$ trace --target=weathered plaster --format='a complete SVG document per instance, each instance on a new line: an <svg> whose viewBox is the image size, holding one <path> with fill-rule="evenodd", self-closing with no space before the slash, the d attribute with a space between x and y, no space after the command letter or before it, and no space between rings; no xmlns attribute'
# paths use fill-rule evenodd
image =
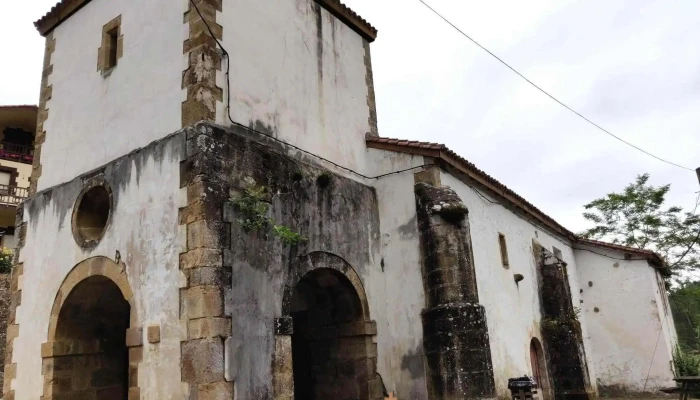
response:
<svg viewBox="0 0 700 400"><path fill-rule="evenodd" d="M413 172L418 170L392 175L371 182L377 193L381 231L382 258L381 270L370 270L370 279L367 283L369 293L384 293L382 297L370 296L369 301L377 304L374 309L386 308L385 316L374 314L382 334L378 336L379 363L378 368L387 389L399 398L418 399L427 399L427 391L423 355L423 333L421 313L425 307L420 261ZM375 150L368 150L370 160L375 162L374 171L396 171L426 164L424 158Z"/></svg>
<svg viewBox="0 0 700 400"><path fill-rule="evenodd" d="M96 256L120 259L125 265L128 281L134 294L134 311L139 317L141 326L161 325L161 341L157 345L147 344L143 350L143 358L138 378L142 398L181 399L185 392L180 380L179 358L182 333L179 318L179 288L183 281L178 266L178 255L183 250L178 232L178 209L181 205L179 163L184 157L185 146L184 133L178 133L116 160L97 171L40 193L26 202L25 220L27 224L26 246L19 256L19 261L25 264L21 287L32 296L23 296L21 305L17 310L17 322L22 328L14 344L13 362L17 363L17 374L13 386L16 400L38 399L42 394L41 379L41 344L47 341L51 309L59 287L68 273L83 260ZM94 248L81 248L76 244L71 231L71 212L85 179L100 173L113 190L114 208L104 236Z"/></svg>
<svg viewBox="0 0 700 400"><path fill-rule="evenodd" d="M541 315L535 261L532 251L532 240L536 240L543 246L550 249L554 246L562 250L564 261L568 263L569 279L574 305L579 304L579 288L576 263L570 246L565 239L559 238L515 215L513 211L491 201L497 201L482 190L483 197L452 175L442 172L441 177L443 185L453 188L468 208L480 302L485 307L490 338L494 374L498 396L507 396L507 379L527 374L532 375L529 349L531 338L536 337L543 343L540 327ZM596 375L590 356L593 350L588 339L586 320L582 319L581 323L590 377ZM509 270L502 266L498 240L499 232L504 234L508 244ZM514 274L522 274L525 279L517 285L514 280ZM595 381L590 385L595 388Z"/></svg>
<svg viewBox="0 0 700 400"><path fill-rule="evenodd" d="M365 170L365 147L363 138L367 132L377 133L370 122L372 118L370 111L371 97L368 89L367 58L363 38L313 0L273 0L269 1L224 3L222 15L218 19L224 26L222 44L230 54L231 116L237 122L254 127L266 126L265 132L347 167L361 171ZM222 104L217 114L217 122L224 125L230 124ZM223 85L223 76L219 75L219 83Z"/></svg>
<svg viewBox="0 0 700 400"><path fill-rule="evenodd" d="M184 60L183 41L188 28L182 24L187 2L125 0L127 1L92 1L85 5L51 33L56 43L66 42L65 46L55 45L55 50L50 57L52 68L47 82L51 89L48 118L42 127L46 134L41 151L41 167L38 189L42 190L60 184L178 130L181 126L181 104L184 99L181 83ZM124 43L123 55L116 66L103 76L96 68L97 51L101 47L103 26L121 14L120 30ZM41 124L38 128L37 143L44 140ZM43 112L40 108L40 123Z"/></svg>
<svg viewBox="0 0 700 400"><path fill-rule="evenodd" d="M376 195L372 188L331 173L329 185L322 188L316 181L326 170L297 161L238 135L239 128L230 133L200 124L199 129L209 129L211 133L192 143L210 154L198 168L217 171L211 179L220 180L226 184L232 196L238 195L245 186L245 179L252 179L258 184L267 187L271 195L271 217L279 224L285 225L307 237L308 241L291 248L284 245L268 232L245 232L237 222L236 210L231 203L224 204L224 219L231 224L230 250L224 251L224 264L232 268L233 286L227 296L225 307L226 313L232 317L233 333L228 345L228 374L235 383L239 399L268 399L272 392L271 362L274 348L274 320L282 315L282 299L288 275L300 256L318 251L332 253L345 260L356 272L364 284L369 279L369 270L381 268L379 224ZM370 310L370 315L381 314L383 310ZM368 293L368 297L381 296L381 293Z"/></svg>
<svg viewBox="0 0 700 400"><path fill-rule="evenodd" d="M582 312L588 324L588 330L594 350L592 354L597 373L596 377L601 392L652 393L663 387L675 386L671 366L673 350L677 342L674 324L663 283L659 284L661 278L656 270L648 264L647 260L640 260L636 255L626 261L624 252L582 246L575 253L580 282L584 282Z"/></svg>
<svg viewBox="0 0 700 400"><path fill-rule="evenodd" d="M11 294L10 286L11 278L10 274L0 274L0 366L2 366L2 371L0 371L0 388L4 380L5 353L7 327L8 323L8 318L10 310Z"/></svg>

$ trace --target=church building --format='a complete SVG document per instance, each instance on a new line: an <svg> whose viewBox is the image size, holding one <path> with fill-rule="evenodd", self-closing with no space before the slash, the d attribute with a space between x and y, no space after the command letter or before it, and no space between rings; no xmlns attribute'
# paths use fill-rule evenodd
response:
<svg viewBox="0 0 700 400"><path fill-rule="evenodd" d="M4 400L142 399L147 400L378 400L390 397L408 400L507 399L509 378L532 376L543 399L589 399L599 394L655 392L673 384L672 357L676 336L663 279L668 268L655 253L582 239L444 145L385 138L378 130L370 47L378 30L338 0L62 0L35 24L46 43L29 197L18 208L4 381Z"/></svg>

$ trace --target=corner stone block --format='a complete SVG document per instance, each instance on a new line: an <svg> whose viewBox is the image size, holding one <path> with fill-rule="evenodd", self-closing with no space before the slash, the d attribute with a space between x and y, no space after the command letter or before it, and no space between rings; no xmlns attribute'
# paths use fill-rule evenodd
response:
<svg viewBox="0 0 700 400"><path fill-rule="evenodd" d="M181 367L181 375L183 381L193 384L200 384L224 382L224 348L223 341L219 339L207 340L209 339L202 339L200 340L192 340L181 343L181 352L182 356ZM199 400L203 400L200 396Z"/></svg>
<svg viewBox="0 0 700 400"><path fill-rule="evenodd" d="M230 318L201 318L188 321L188 338L191 339L211 338L218 337L227 337L231 336L232 330L232 323Z"/></svg>
<svg viewBox="0 0 700 400"><path fill-rule="evenodd" d="M140 388L136 387L130 387L128 391L128 400L139 400L141 399L140 394Z"/></svg>
<svg viewBox="0 0 700 400"><path fill-rule="evenodd" d="M143 332L142 328L131 328L126 330L126 347L138 347L143 345Z"/></svg>
<svg viewBox="0 0 700 400"><path fill-rule="evenodd" d="M229 382L215 382L217 383L205 384L199 385L198 390L198 400L229 400L234 398L233 384Z"/></svg>
<svg viewBox="0 0 700 400"><path fill-rule="evenodd" d="M210 221L202 220L188 224L187 235L187 243L188 249L205 248L211 248L215 249L228 247L230 240L230 228L228 224L220 221Z"/></svg>
<svg viewBox="0 0 700 400"><path fill-rule="evenodd" d="M223 298L223 293L219 288L207 286L199 286L181 290L181 318L186 319L195 319L209 317L215 317L222 316L224 311Z"/></svg>

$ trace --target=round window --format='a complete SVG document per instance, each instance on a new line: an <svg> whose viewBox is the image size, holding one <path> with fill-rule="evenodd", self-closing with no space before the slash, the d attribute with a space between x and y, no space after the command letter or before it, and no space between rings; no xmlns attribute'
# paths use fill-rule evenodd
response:
<svg viewBox="0 0 700 400"><path fill-rule="evenodd" d="M104 186L96 186L85 191L79 199L73 215L73 230L79 243L83 245L91 245L98 241L103 237L110 214L111 208L111 195L109 190Z"/></svg>

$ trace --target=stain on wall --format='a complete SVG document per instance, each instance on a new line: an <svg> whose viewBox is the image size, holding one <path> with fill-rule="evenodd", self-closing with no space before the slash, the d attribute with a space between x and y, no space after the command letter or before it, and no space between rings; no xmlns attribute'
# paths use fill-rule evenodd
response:
<svg viewBox="0 0 700 400"><path fill-rule="evenodd" d="M230 197L223 202L224 220L230 223L230 238L221 242L231 244L224 251L224 264L231 267L232 275L232 286L226 295L225 312L232 317L233 332L228 344L227 368L229 377L235 382L238 399L270 400L272 393L272 377L271 364L275 342L275 318L281 316L283 295L287 279L300 256L317 251L332 253L347 261L363 281L368 277L370 268L380 268L380 235L376 193L373 188L335 174L304 162L303 157L295 158L286 154L295 152L280 145L270 146L248 139L249 132L243 128L226 130L202 123L191 136L187 146L195 146L202 152L195 165L185 166L185 176L209 170L208 179L216 181ZM292 246L285 244L268 229L247 229L239 222L243 215L231 200L242 194L249 185L264 187L267 194L265 201L269 203L268 216L277 225L282 225L304 236L307 240Z"/></svg>

